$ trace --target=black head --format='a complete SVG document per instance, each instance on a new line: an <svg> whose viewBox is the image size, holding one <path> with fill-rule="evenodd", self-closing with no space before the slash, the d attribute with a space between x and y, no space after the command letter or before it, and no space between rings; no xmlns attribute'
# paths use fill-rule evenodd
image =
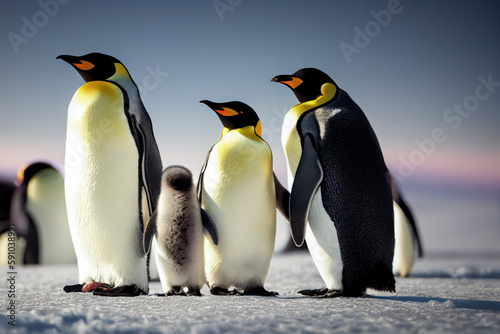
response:
<svg viewBox="0 0 500 334"><path fill-rule="evenodd" d="M55 169L53 166L47 163L43 162L37 162L24 166L18 170L16 177L15 182L17 185L26 184L38 173L43 170L48 169Z"/></svg>
<svg viewBox="0 0 500 334"><path fill-rule="evenodd" d="M292 90L300 103L317 99L318 96L322 95L321 90L322 85L326 83L331 83L338 87L333 80L325 73L315 68L303 68L291 75L279 75L273 78L271 81L285 84Z"/></svg>
<svg viewBox="0 0 500 334"><path fill-rule="evenodd" d="M248 126L255 126L257 135L261 136L260 123L259 117L251 107L244 103L238 101L234 101L222 103L218 103L206 100L199 101L205 104L217 113L224 127L230 130L241 128Z"/></svg>
<svg viewBox="0 0 500 334"><path fill-rule="evenodd" d="M162 175L162 180L166 185L175 190L183 192L188 191L192 188L193 184L192 173L186 168L182 166L175 165L165 168Z"/></svg>
<svg viewBox="0 0 500 334"><path fill-rule="evenodd" d="M113 76L116 72L115 62L124 65L117 59L111 56L100 53L90 53L79 57L68 55L60 55L55 59L61 59L73 66L86 82L98 80L106 80Z"/></svg>

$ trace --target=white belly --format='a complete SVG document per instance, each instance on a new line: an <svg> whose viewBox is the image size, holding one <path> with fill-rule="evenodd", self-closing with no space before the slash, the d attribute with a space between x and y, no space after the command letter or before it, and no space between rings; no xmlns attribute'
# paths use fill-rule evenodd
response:
<svg viewBox="0 0 500 334"><path fill-rule="evenodd" d="M247 140L234 138L230 141L234 146L229 161L225 160L225 167L221 173L215 158L219 153L217 145L212 151L204 176L203 206L210 215L216 224L219 236L219 243L216 247L210 238L204 237L205 253L205 272L210 287L215 286L225 288L232 286L242 289L251 288L264 285L274 248L276 228L276 214L275 195L271 156L269 148L265 142L251 142ZM230 135L234 130L225 135L226 140Z"/></svg>
<svg viewBox="0 0 500 334"><path fill-rule="evenodd" d="M174 263L158 245L155 236L153 239L153 245L156 250L155 254L156 264L158 269L158 273L161 283L163 292L166 293L171 290L173 286L188 287L195 287L201 289L205 281L203 250L203 243L202 228L200 225L200 229L192 235L188 236L194 240L192 240L193 248L189 250L189 254L186 255L190 260L188 263L181 267Z"/></svg>
<svg viewBox="0 0 500 334"><path fill-rule="evenodd" d="M135 284L144 291L148 291L146 260L140 253L141 242L138 184L138 152L133 138L130 133L128 122L122 110L122 106L96 92L86 92L84 104L79 92L87 83L78 90L69 107L65 167L65 184L68 219L78 262L80 284L92 280L117 286Z"/></svg>
<svg viewBox="0 0 500 334"><path fill-rule="evenodd" d="M306 239L309 251L318 270L323 280L329 289L342 290L342 271L343 267L341 257L339 242L336 230L333 223L323 207L321 196L321 186L314 197L311 206L309 214L309 219L306 232Z"/></svg>

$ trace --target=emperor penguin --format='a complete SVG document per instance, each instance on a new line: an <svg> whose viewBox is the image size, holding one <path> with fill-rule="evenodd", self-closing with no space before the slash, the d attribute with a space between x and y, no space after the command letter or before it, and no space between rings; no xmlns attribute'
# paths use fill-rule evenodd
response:
<svg viewBox="0 0 500 334"><path fill-rule="evenodd" d="M24 264L69 264L76 263L76 257L72 243L68 224L64 190L64 181L62 175L53 165L43 162L34 162L19 169L16 178L17 187L14 192L11 205L10 218L11 222L15 227L18 241L23 240L24 245L18 244L19 251L21 252Z"/></svg>
<svg viewBox="0 0 500 334"><path fill-rule="evenodd" d="M300 103L292 108L285 116L282 131L282 143L289 168L290 202L290 223L293 240L298 247L306 240L312 258L327 288L298 291L302 294L321 297L351 296L355 297L364 295L367 288L395 292L395 282L392 272L392 263L394 248L394 222L390 179L377 138L364 113L354 101L326 73L314 68L304 68L291 75L281 75L274 77L271 81L282 83L291 88Z"/></svg>
<svg viewBox="0 0 500 334"><path fill-rule="evenodd" d="M276 292L265 290L264 285L274 248L276 229L276 207L286 214L286 195L272 170L272 153L268 144L262 139L260 121L255 111L247 105L238 101L219 103L204 100L200 101L216 112L223 126L222 138L212 146L200 174L198 185L198 195L202 206L214 221L217 229L219 240L218 246L205 235L204 241L205 272L210 292L215 295L242 294L249 295L276 296Z"/></svg>
<svg viewBox="0 0 500 334"><path fill-rule="evenodd" d="M423 258L423 249L421 240L417 225L411 210L410 209L397 186L394 178L391 178L391 182L393 199L393 204L395 224L395 245L393 263L393 272L395 276L407 277L409 276L416 257Z"/></svg>
<svg viewBox="0 0 500 334"><path fill-rule="evenodd" d="M160 155L154 136L151 120L140 98L138 88L125 67L117 58L99 53L91 53L80 57L65 55L56 57L72 65L86 82L75 93L68 109L65 166L65 190L69 225L78 263L79 275L79 284L64 287L66 292L92 292L97 295L116 296L133 296L149 293L147 261L142 244L145 224L156 208L159 195L162 166Z"/></svg>
<svg viewBox="0 0 500 334"><path fill-rule="evenodd" d="M201 296L200 290L205 283L203 248L203 229L207 230L216 246L218 242L216 227L208 215L201 207L197 197L196 190L191 172L187 168L180 166L170 166L163 171L161 183L161 191L156 211L148 222L144 238L145 251L148 252L152 239L156 249L156 261L162 288L166 295L190 295Z"/></svg>

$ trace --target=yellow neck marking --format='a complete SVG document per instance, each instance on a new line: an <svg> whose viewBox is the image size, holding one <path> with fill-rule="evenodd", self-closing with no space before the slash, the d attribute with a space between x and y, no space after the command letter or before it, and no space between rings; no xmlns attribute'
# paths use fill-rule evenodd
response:
<svg viewBox="0 0 500 334"><path fill-rule="evenodd" d="M251 138L255 136L255 134L260 137L262 137L262 131L261 124L260 119L255 127L251 126L247 126L242 128L232 130L239 132L247 137ZM225 127L223 127L222 133L222 137L231 130ZM253 131L250 129L254 129Z"/></svg>
<svg viewBox="0 0 500 334"><path fill-rule="evenodd" d="M222 139L228 132L232 131L237 132L246 137L252 140L256 141L263 140L260 136L261 135L258 135L256 127L250 125L244 127L231 130L225 127L223 128L222 133ZM260 122L259 120L259 124L256 126L259 126Z"/></svg>
<svg viewBox="0 0 500 334"><path fill-rule="evenodd" d="M333 99L337 91L337 87L331 83L326 83L322 85L321 90L322 95L318 96L315 100L307 101L292 107L285 116L282 136L282 143L286 156L289 168L292 174L294 176L302 153L299 134L297 130L297 122L301 115L307 111L327 103Z"/></svg>
<svg viewBox="0 0 500 334"><path fill-rule="evenodd" d="M337 91L337 87L333 84L329 83L324 83L321 88L321 94L323 95L318 96L315 100L307 101L292 107L288 113L294 114L296 120L305 112L309 110L320 106L330 101L335 95Z"/></svg>

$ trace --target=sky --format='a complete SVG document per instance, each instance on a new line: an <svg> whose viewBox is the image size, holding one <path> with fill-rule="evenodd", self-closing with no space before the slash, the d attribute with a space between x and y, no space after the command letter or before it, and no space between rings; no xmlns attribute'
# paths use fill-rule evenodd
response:
<svg viewBox="0 0 500 334"><path fill-rule="evenodd" d="M378 136L388 167L401 183L408 181L437 182L499 189L500 183L500 1L355 1L257 1L235 0L197 1L107 1L45 0L26 2L3 0L0 4L1 60L0 93L0 171L13 174L22 164L36 160L49 160L63 167L67 110L73 94L84 82L71 66L55 58L61 54L82 55L92 52L102 52L120 59L140 87L143 101L151 117L164 165L181 164L191 169L196 177L211 146L220 138L222 126L214 112L198 101L205 99L221 102L235 100L245 102L255 109L262 121L263 135L273 149L275 170L285 184L286 164L280 141L282 121L285 113L298 102L292 92L285 86L269 82L274 75L292 73L303 67L315 67L329 74L363 109Z"/></svg>

